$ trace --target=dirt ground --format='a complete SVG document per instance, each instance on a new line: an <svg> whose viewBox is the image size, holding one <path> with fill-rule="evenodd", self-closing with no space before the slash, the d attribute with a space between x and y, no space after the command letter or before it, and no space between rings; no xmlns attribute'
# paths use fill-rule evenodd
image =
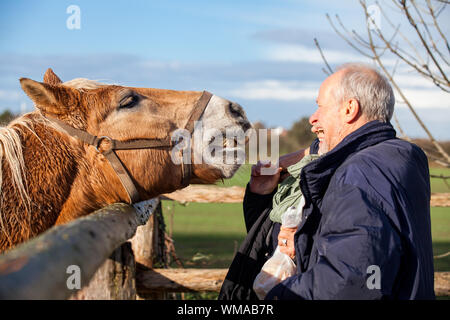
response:
<svg viewBox="0 0 450 320"><path fill-rule="evenodd" d="M431 195L431 206L436 207L450 207L450 193L435 193Z"/></svg>
<svg viewBox="0 0 450 320"><path fill-rule="evenodd" d="M183 189L170 194L163 195L167 198L181 202L198 202L235 203L242 202L245 190L245 188L237 186L222 188L224 187L220 187L205 185L191 185ZM450 207L450 193L433 193L431 196L431 207Z"/></svg>

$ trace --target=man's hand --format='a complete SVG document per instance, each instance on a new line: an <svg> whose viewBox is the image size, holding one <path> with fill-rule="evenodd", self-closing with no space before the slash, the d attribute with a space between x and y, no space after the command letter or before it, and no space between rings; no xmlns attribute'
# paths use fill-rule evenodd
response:
<svg viewBox="0 0 450 320"><path fill-rule="evenodd" d="M279 182L281 182L290 175L287 171L287 167L288 167L300 161L304 156L309 155L309 148L305 148L307 149L303 149L287 154L284 155L279 158L279 166L282 168L280 180Z"/></svg>
<svg viewBox="0 0 450 320"><path fill-rule="evenodd" d="M294 237L295 231L296 233L297 228L289 228L281 227L280 230L278 237L278 245L280 249L281 252L287 254L290 258L294 260L295 256Z"/></svg>
<svg viewBox="0 0 450 320"><path fill-rule="evenodd" d="M272 193L277 186L279 182L280 177L280 173L282 169L281 167L275 168L272 170L274 174L270 175L266 173L262 174L261 172L263 168L267 169L264 171L271 171L270 166L271 168L271 162L264 162L258 161L258 163L252 166L251 172L251 176L249 186L251 192L259 194L264 195Z"/></svg>
<svg viewBox="0 0 450 320"><path fill-rule="evenodd" d="M263 195L272 193L279 183L285 179L289 174L286 169L290 166L298 162L305 156L309 154L309 148L305 148L295 152L284 155L279 158L278 168L274 168L273 173L271 174L261 174L261 169L265 168L267 172L271 166L271 162L264 162L258 161L257 165L253 165L251 170L250 189L251 192Z"/></svg>

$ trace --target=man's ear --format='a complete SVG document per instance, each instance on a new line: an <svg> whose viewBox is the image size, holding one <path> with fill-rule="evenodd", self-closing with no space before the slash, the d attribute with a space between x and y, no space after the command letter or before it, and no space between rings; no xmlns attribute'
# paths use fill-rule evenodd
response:
<svg viewBox="0 0 450 320"><path fill-rule="evenodd" d="M51 68L48 68L44 75L43 80L44 83L55 85L63 83L62 82L62 80L55 74Z"/></svg>
<svg viewBox="0 0 450 320"><path fill-rule="evenodd" d="M361 114L361 110L360 106L359 101L353 98L350 99L346 100L345 100L342 107L344 119L346 123L352 123L357 120L358 120Z"/></svg>
<svg viewBox="0 0 450 320"><path fill-rule="evenodd" d="M26 78L21 78L20 81L22 88L26 94L30 97L38 108L45 113L53 114L57 115L66 114L70 111L70 109L77 105L78 100L74 90L63 86L57 86L39 82Z"/></svg>

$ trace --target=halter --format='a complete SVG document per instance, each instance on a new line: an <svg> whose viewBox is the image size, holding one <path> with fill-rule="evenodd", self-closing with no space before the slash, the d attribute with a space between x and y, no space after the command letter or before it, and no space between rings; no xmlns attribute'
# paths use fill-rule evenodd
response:
<svg viewBox="0 0 450 320"><path fill-rule="evenodd" d="M139 139L124 141L115 140L107 136L102 136L98 137L80 129L75 128L58 119L53 118L47 119L56 124L59 130L92 146L108 160L111 166L119 178L130 199L130 204L140 201L140 197L137 189L128 171L116 154L115 150L126 150L160 148L160 149L171 148L179 142L173 143L170 137L162 139ZM206 108L212 96L212 94L204 90L201 96L194 107L184 128L192 135L194 127L194 121L199 120ZM183 188L188 185L192 174L192 168L190 163L185 163L181 161L182 179L181 183ZM109 143L109 148L102 151L98 150L100 146L106 139ZM182 155L183 160L183 149L181 149Z"/></svg>

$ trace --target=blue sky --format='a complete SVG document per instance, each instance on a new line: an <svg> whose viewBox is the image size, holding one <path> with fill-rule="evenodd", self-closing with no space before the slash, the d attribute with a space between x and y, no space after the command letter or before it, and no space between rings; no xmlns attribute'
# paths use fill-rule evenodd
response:
<svg viewBox="0 0 450 320"><path fill-rule="evenodd" d="M318 38L333 67L345 62L364 60L336 35L328 23L325 14L338 14L350 29L363 30L364 22L362 10L357 0L337 1L306 0L250 1L120 1L68 1L62 0L30 1L0 1L0 110L30 111L33 107L30 101L21 91L18 79L25 76L39 81L49 66L65 81L77 77L85 77L123 85L188 90L207 90L241 104L251 121L262 121L267 125L289 128L295 120L313 113L316 107L314 101L319 86L326 76L322 71L323 64L313 42L314 37ZM398 81L403 86L431 131L440 139L450 139L450 99L421 78L400 68ZM404 105L398 104L396 110L399 121L410 136L425 136ZM81 11L81 30L69 30L65 24L70 15L65 10L71 5L78 5ZM441 15L444 33L449 31L449 8Z"/></svg>

